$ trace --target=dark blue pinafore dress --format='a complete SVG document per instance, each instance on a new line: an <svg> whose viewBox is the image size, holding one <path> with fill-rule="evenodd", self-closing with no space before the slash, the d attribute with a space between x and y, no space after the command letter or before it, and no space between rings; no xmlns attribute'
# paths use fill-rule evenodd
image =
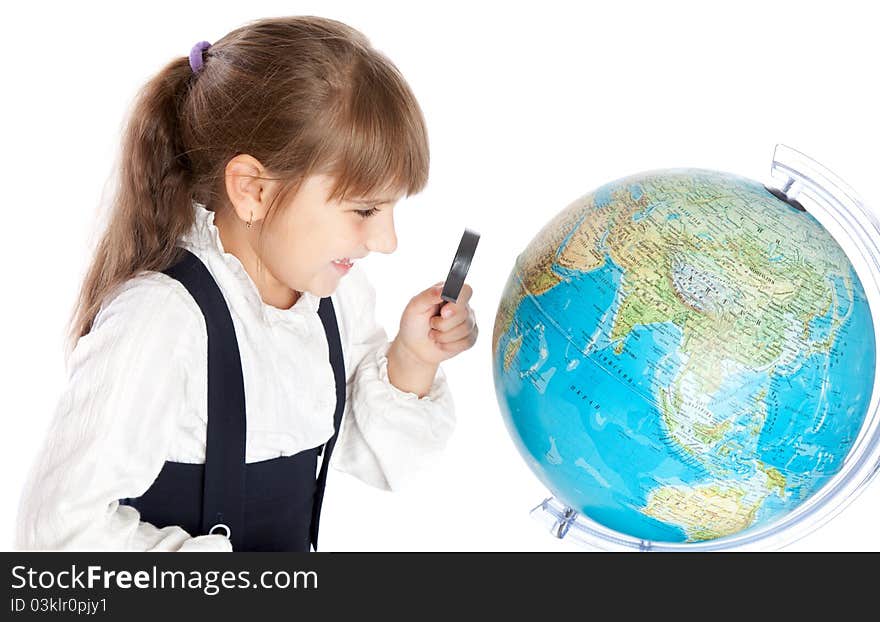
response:
<svg viewBox="0 0 880 622"><path fill-rule="evenodd" d="M292 455L251 463L245 462L246 414L244 387L239 350L231 316L220 289L202 262L188 250L183 249L183 258L163 272L181 282L197 302L205 318L208 356L207 377L207 435L205 464L196 464L167 461L149 489L141 497L121 499L119 503L129 505L140 511L141 519L161 528L170 525L180 526L194 536L212 533L228 533L234 551L309 551L311 545L317 550L318 527L329 462L339 431L345 403L345 377L343 355L334 309L330 297L322 298L318 312L324 326L336 388L336 409L334 415L334 435L324 444ZM316 477L318 459L323 451L320 470Z"/></svg>

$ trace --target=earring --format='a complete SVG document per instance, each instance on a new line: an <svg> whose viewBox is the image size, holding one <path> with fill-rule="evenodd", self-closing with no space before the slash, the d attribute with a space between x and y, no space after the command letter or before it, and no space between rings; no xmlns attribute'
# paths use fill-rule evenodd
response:
<svg viewBox="0 0 880 622"><path fill-rule="evenodd" d="M250 229L252 225L253 213L251 210L251 215L250 219L247 223L247 228Z"/></svg>

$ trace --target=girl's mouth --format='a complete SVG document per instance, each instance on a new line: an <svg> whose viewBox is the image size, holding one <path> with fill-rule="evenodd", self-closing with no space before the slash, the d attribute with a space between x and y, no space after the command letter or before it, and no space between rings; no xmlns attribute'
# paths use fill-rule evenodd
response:
<svg viewBox="0 0 880 622"><path fill-rule="evenodd" d="M342 258L344 259L334 260L332 263L344 276L353 265L353 262L347 258Z"/></svg>

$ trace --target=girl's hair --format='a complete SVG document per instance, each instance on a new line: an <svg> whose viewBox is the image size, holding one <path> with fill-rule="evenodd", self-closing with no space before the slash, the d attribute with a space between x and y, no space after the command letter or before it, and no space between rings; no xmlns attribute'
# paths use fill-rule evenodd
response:
<svg viewBox="0 0 880 622"><path fill-rule="evenodd" d="M118 156L119 173L107 224L88 269L71 320L66 355L72 351L80 337L88 333L105 297L115 288L142 271L163 271L180 256L174 244L194 224L193 199L216 211L229 204L225 189L225 166L231 158L242 153L253 155L281 185L269 208L266 219L295 192L308 175L322 173L334 176L336 183L330 199L364 196L387 189L400 189L407 195L421 191L427 182L429 155L424 119L415 97L396 67L358 31L338 21L310 16L269 18L252 21L222 37L203 53L204 63L199 73L192 72L187 55L171 61L137 93Z"/></svg>

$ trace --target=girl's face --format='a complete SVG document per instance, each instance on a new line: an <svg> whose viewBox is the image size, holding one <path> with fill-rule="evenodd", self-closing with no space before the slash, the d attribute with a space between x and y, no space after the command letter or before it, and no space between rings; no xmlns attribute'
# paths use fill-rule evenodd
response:
<svg viewBox="0 0 880 622"><path fill-rule="evenodd" d="M393 192L379 196L363 197L341 201L328 199L335 179L326 175L314 175L307 178L286 205L279 205L269 224L262 227L262 257L264 278L270 288L281 293L287 288L300 292L308 291L319 297L329 296L345 276L345 271L335 264L334 260L358 261L372 252L392 253L397 246L392 209L403 193Z"/></svg>

